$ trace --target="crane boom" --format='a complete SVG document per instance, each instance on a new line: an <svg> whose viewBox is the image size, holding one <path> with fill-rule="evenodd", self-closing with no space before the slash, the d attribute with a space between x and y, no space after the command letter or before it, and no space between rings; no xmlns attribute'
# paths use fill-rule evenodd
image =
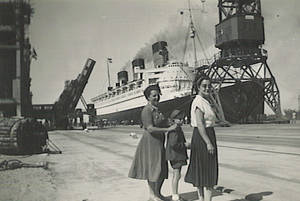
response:
<svg viewBox="0 0 300 201"><path fill-rule="evenodd" d="M96 62L92 59L88 58L81 73L79 74L75 80L68 81L65 83L65 87L63 91L59 97L58 101L56 101L54 105L55 125L56 128L65 129L69 128L68 127L69 122L69 115L74 113L75 108L81 96L90 76Z"/></svg>

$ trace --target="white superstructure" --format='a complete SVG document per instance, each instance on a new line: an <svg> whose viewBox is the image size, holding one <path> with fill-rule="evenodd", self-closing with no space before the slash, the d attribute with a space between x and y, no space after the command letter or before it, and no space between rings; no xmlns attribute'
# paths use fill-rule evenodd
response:
<svg viewBox="0 0 300 201"><path fill-rule="evenodd" d="M97 115L102 116L134 109L144 106L147 102L143 94L144 89L148 86L158 83L161 89L162 94L160 102L170 101L171 100L188 96L191 94L193 75L194 68L190 67L186 64L176 61L171 61L166 65L162 67L158 67L149 69L143 69L135 68L134 70L136 74L142 74L143 79L135 80L122 85L118 87L114 88L107 92L103 94L97 96L91 99L95 106L96 112Z"/></svg>

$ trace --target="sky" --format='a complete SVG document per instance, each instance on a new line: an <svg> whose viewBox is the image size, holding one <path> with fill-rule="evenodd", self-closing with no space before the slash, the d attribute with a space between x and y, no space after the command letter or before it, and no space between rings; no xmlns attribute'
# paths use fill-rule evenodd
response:
<svg viewBox="0 0 300 201"><path fill-rule="evenodd" d="M167 40L171 59L183 59L183 48L188 25L187 0L67 0L31 0L34 12L29 29L30 40L37 53L37 60L32 60L31 67L31 90L33 94L33 104L50 104L55 102L63 90L65 81L75 79L82 70L87 58L95 59L96 63L93 71L83 93L84 97L89 104L90 99L106 91L108 84L106 58L111 57L113 62L110 66L111 83L115 83L117 78L117 72L124 70L129 70L129 79L132 78L130 65L132 60L139 56L149 55L151 44L159 40ZM300 49L300 16L299 12L300 0L261 0L265 29L265 43L263 48L268 50L268 64L277 82L280 92L282 110L287 109L298 109L298 95L300 95L300 67L299 63ZM209 58L219 51L214 46L215 26L218 22L217 0L206 0L204 4L199 0L191 0L194 21L202 44L202 48L198 47L198 58L204 58L204 52ZM185 58L191 58L192 54L188 53ZM184 14L180 15L182 9Z"/></svg>

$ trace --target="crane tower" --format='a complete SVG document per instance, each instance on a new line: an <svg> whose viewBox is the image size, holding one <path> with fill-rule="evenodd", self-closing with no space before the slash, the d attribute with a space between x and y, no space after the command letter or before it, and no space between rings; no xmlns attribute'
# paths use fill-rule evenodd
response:
<svg viewBox="0 0 300 201"><path fill-rule="evenodd" d="M249 121L258 121L259 117L264 114L264 104L266 103L277 116L281 117L280 97L279 90L275 79L267 63L267 50L261 48L265 41L264 28L264 19L261 13L261 4L260 0L218 0L219 16L219 23L215 26L216 36L215 47L221 50L215 55L212 63L208 66L201 66L198 70L211 78L214 88L218 89L221 102L224 112L226 120L233 122L237 122L241 123Z"/></svg>

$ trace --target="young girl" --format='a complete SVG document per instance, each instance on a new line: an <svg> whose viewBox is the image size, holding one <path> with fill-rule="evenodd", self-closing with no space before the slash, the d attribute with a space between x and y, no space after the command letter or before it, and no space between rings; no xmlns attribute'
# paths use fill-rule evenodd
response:
<svg viewBox="0 0 300 201"><path fill-rule="evenodd" d="M171 113L170 118L170 123L173 124L177 124L177 126L176 130L170 131L168 133L167 137L166 156L166 160L169 160L171 165L173 169L172 188L172 201L178 201L183 200L179 197L178 192L178 183L180 179L181 175L181 167L185 165L187 165L187 147L189 147L189 143L187 143L183 132L181 127L182 123L183 115L180 110L175 110Z"/></svg>

